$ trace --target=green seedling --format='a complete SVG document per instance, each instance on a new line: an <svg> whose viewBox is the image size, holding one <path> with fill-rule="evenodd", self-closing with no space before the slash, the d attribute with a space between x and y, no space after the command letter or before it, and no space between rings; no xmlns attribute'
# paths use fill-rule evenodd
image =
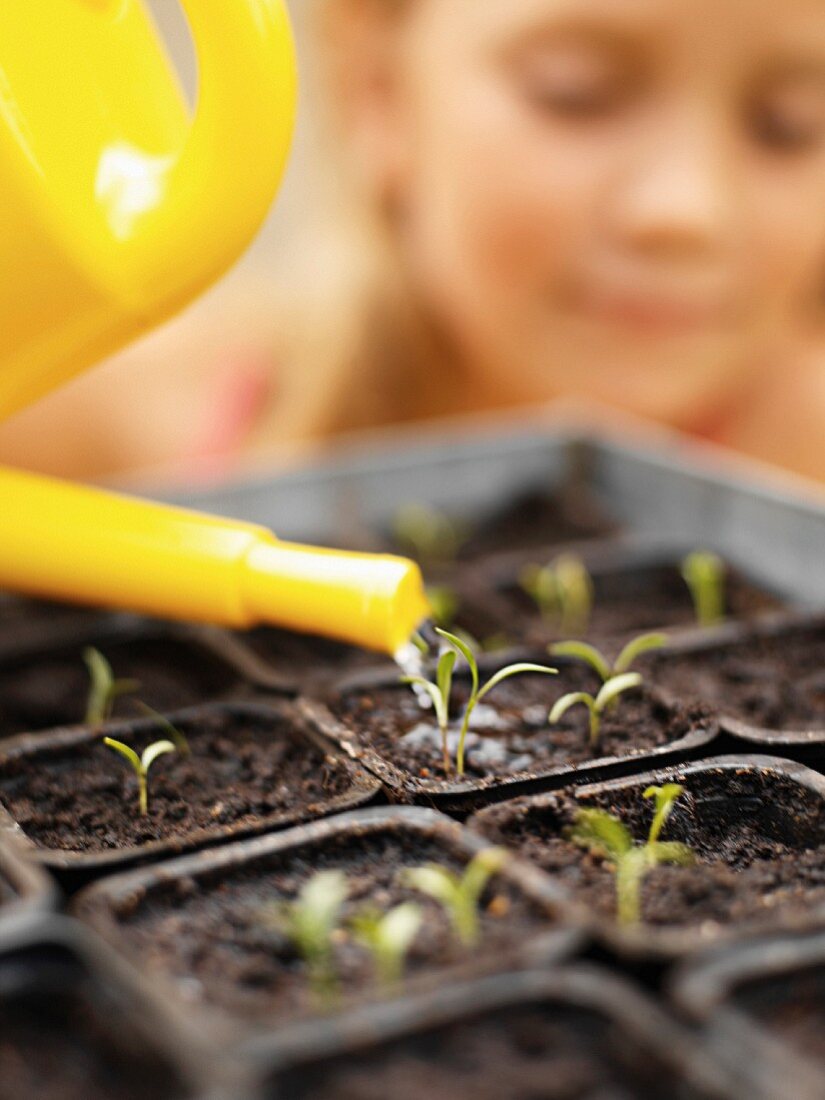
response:
<svg viewBox="0 0 825 1100"><path fill-rule="evenodd" d="M712 626L722 621L725 616L725 564L719 556L711 552L703 551L695 551L684 558L681 564L681 572L690 592L698 624L704 627Z"/></svg>
<svg viewBox="0 0 825 1100"><path fill-rule="evenodd" d="M567 830L566 836L570 841L607 859L613 864L616 883L618 922L625 925L640 923L641 917L641 886L646 874L660 864L688 866L695 862L695 855L687 845L679 842L663 842L658 839L662 829L676 801L683 792L683 787L677 784L667 784L661 787L651 786L642 793L645 799L655 798L656 808L646 844L636 844L630 832L619 818L603 810L593 808L579 809L575 824Z"/></svg>
<svg viewBox="0 0 825 1100"><path fill-rule="evenodd" d="M345 874L336 870L318 872L306 882L295 900L274 905L274 922L279 931L290 940L307 966L310 984L315 994L324 1002L334 1001L338 988L334 959L334 936L339 924L341 911L349 892Z"/></svg>
<svg viewBox="0 0 825 1100"><path fill-rule="evenodd" d="M148 746L140 756L129 746L112 738L104 737L104 744L117 752L127 760L132 767L137 777L139 794L139 813L144 816L148 814L148 777L150 768L156 759L162 755L177 752L175 744L168 740L161 740Z"/></svg>
<svg viewBox="0 0 825 1100"><path fill-rule="evenodd" d="M589 735L591 748L595 748L600 740L602 718L608 707L624 693L642 684L642 677L637 673L626 673L607 679L595 697L587 692L575 692L566 694L556 701L551 710L548 719L551 725L557 723L572 706L582 704L589 709Z"/></svg>
<svg viewBox="0 0 825 1100"><path fill-rule="evenodd" d="M418 561L423 563L450 562L455 559L466 536L464 527L436 509L423 503L411 502L401 507L395 515L392 526L395 539L400 546L407 548Z"/></svg>
<svg viewBox="0 0 825 1100"><path fill-rule="evenodd" d="M178 753L183 756L191 756L191 749L187 737L163 715L141 701L137 701L137 705L144 714L155 721L167 735L169 739L173 742Z"/></svg>
<svg viewBox="0 0 825 1100"><path fill-rule="evenodd" d="M132 679L116 679L110 664L100 651L92 647L86 647L83 652L83 659L88 670L90 680L85 715L85 724L93 728L98 728L110 718L117 698L123 695L134 693L140 686L139 681Z"/></svg>
<svg viewBox="0 0 825 1100"><path fill-rule="evenodd" d="M441 904L447 912L454 932L463 946L470 948L476 945L480 938L479 904L484 890L491 877L500 871L506 863L508 855L504 848L492 847L481 851L473 857L461 876L437 864L408 869L401 874L404 884L425 894Z"/></svg>
<svg viewBox="0 0 825 1100"><path fill-rule="evenodd" d="M371 953L378 982L389 990L401 981L406 958L419 931L423 920L421 907L411 901L398 905L385 914L373 909L368 909L355 916L350 923L354 939Z"/></svg>
<svg viewBox="0 0 825 1100"><path fill-rule="evenodd" d="M464 775L464 753L466 739L473 711L479 702L495 687L507 678L524 673L537 673L556 674L556 669L529 663L513 664L498 671L481 687L477 660L471 648L465 640L440 628L436 628L436 633L452 647L441 654L438 661L434 683L421 676L402 676L402 682L415 686L427 693L433 703L441 736L445 771L449 774L451 770L447 737L449 725L449 708L454 669L458 656L464 657L469 667L471 678L471 694L465 706L460 729L456 760L456 769L459 776Z"/></svg>
<svg viewBox="0 0 825 1100"><path fill-rule="evenodd" d="M551 655L572 657L581 660L593 668L603 683L617 676L627 673L635 662L643 653L663 647L667 642L667 635L660 633L645 633L631 640L623 647L618 656L612 664L596 647L583 641L573 640L553 644L547 648Z"/></svg>
<svg viewBox="0 0 825 1100"><path fill-rule="evenodd" d="M584 563L576 555L561 555L545 566L533 564L524 567L519 578L520 587L534 600L544 620L561 630L564 634L579 635L585 633L589 624L593 602L593 583Z"/></svg>

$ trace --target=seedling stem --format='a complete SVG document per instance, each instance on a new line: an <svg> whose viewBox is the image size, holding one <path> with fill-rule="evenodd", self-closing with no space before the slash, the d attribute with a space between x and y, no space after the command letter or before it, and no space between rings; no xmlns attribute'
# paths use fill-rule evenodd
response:
<svg viewBox="0 0 825 1100"><path fill-rule="evenodd" d="M128 745L109 737L104 737L104 744L117 752L126 759L133 769L137 777L139 794L139 813L144 816L148 814L148 773L155 760L161 755L177 751L175 744L167 740L162 740L149 745L140 756Z"/></svg>
<svg viewBox="0 0 825 1100"><path fill-rule="evenodd" d="M503 848L493 847L478 852L470 862L462 876L434 863L402 872L402 881L407 885L429 896L440 903L448 913L454 932L461 943L468 948L475 946L480 938L479 904L484 890L490 878L502 869L509 857Z"/></svg>

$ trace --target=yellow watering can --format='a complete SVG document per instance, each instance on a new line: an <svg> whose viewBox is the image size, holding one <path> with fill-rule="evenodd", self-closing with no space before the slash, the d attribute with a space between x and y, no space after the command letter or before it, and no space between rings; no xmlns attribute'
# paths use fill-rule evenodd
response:
<svg viewBox="0 0 825 1100"><path fill-rule="evenodd" d="M150 15L141 0L0 0L0 418L9 415L177 310L219 276L249 243L267 212L283 172L293 127L296 91L293 44L283 0L183 0L199 62L199 98L193 121ZM240 627L266 621L337 637L391 652L402 646L427 612L419 571L401 558L335 553L281 543L263 529L0 469L0 586L34 594Z"/></svg>

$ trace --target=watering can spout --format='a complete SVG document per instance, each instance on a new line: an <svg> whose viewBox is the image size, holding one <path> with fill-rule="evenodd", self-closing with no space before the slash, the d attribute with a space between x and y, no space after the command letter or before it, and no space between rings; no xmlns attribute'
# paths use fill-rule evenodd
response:
<svg viewBox="0 0 825 1100"><path fill-rule="evenodd" d="M283 0L183 0L198 60L199 89L194 121L180 153L154 158L117 146L104 150L97 179L98 196L108 207L110 228L118 246L127 280L124 290L134 306L154 315L170 313L186 303L223 273L255 236L275 195L287 159L296 109L297 86L294 49Z"/></svg>

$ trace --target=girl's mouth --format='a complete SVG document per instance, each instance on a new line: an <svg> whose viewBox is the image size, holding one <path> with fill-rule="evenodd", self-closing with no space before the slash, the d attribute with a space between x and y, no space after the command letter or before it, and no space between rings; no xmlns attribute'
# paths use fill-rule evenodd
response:
<svg viewBox="0 0 825 1100"><path fill-rule="evenodd" d="M643 334L656 335L673 335L693 333L705 329L718 327L723 319L723 310L718 302L704 302L649 293L641 294L629 291L598 291L585 292L580 299L580 308L588 315L606 324Z"/></svg>

